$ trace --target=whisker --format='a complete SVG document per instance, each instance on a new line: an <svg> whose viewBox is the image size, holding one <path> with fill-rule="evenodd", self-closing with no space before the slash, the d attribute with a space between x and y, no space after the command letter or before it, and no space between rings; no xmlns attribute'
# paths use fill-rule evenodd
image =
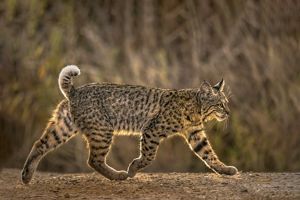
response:
<svg viewBox="0 0 300 200"><path fill-rule="evenodd" d="M223 131L225 131L228 127L228 120L227 118L224 122Z"/></svg>
<svg viewBox="0 0 300 200"><path fill-rule="evenodd" d="M227 98L230 99L234 96L233 95L232 91L230 87L227 87L226 90Z"/></svg>
<svg viewBox="0 0 300 200"><path fill-rule="evenodd" d="M228 129L229 119L226 119L226 129Z"/></svg>
<svg viewBox="0 0 300 200"><path fill-rule="evenodd" d="M233 94L229 94L227 98L230 99L235 96Z"/></svg>

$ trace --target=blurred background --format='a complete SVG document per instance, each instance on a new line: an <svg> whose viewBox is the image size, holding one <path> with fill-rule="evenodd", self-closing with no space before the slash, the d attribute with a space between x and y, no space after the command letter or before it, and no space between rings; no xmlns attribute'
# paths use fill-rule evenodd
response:
<svg viewBox="0 0 300 200"><path fill-rule="evenodd" d="M88 1L30 0L26 1L10 0L1 0L0 5L0 152L0 167L8 167L21 168L35 140L39 138L53 110L63 97L59 90L57 80L60 71L66 64L78 64L83 74L74 81L77 86L90 82L108 82L134 84L167 88L192 88L199 87L204 79L214 84L223 77L227 83L226 91L232 94L230 101L231 115L228 124L214 122L207 124L208 136L221 160L230 165L234 165L243 171L300 171L300 165L300 1L294 0L187 0L137 0L115 1L110 0ZM205 165L191 152L183 139L175 136L163 142L159 149L157 160L145 171L158 172L196 172L207 171ZM87 155L86 142L79 135L66 145L46 156L38 168L43 171L70 172L83 172L92 170L86 165ZM108 162L117 169L126 169L131 160L138 156L138 138L120 136L115 138L113 147L109 155Z"/></svg>

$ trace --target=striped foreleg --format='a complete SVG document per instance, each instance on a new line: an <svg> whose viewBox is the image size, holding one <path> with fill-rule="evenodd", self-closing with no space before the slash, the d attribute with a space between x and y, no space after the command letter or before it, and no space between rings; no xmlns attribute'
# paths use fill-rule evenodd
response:
<svg viewBox="0 0 300 200"><path fill-rule="evenodd" d="M197 156L204 161L206 165L214 171L221 174L232 175L236 174L239 171L233 166L227 166L222 162L221 162L216 154L212 148L211 144L210 144L204 131L202 130L195 130L188 133L187 138L190 147Z"/></svg>

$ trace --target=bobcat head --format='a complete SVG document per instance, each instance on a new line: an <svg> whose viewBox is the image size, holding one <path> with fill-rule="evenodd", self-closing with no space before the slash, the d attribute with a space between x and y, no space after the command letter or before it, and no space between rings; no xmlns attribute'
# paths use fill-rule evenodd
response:
<svg viewBox="0 0 300 200"><path fill-rule="evenodd" d="M201 113L202 117L202 120L205 122L210 120L215 119L219 121L223 121L229 117L229 113L228 100L224 92L225 81L222 78L222 80L212 87L207 81L204 81L199 90L197 96L197 100L200 106Z"/></svg>

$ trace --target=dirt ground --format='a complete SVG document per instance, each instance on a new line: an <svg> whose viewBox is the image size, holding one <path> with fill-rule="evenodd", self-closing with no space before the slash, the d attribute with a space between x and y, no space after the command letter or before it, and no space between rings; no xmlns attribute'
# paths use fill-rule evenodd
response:
<svg viewBox="0 0 300 200"><path fill-rule="evenodd" d="M14 169L4 169L0 174L0 199L92 199L300 199L300 173L242 173L233 177L216 175L212 173L140 173L134 178L123 181L112 181L108 180L96 173L60 174L39 172L35 174L34 178L29 185L23 185L20 180L20 170Z"/></svg>

